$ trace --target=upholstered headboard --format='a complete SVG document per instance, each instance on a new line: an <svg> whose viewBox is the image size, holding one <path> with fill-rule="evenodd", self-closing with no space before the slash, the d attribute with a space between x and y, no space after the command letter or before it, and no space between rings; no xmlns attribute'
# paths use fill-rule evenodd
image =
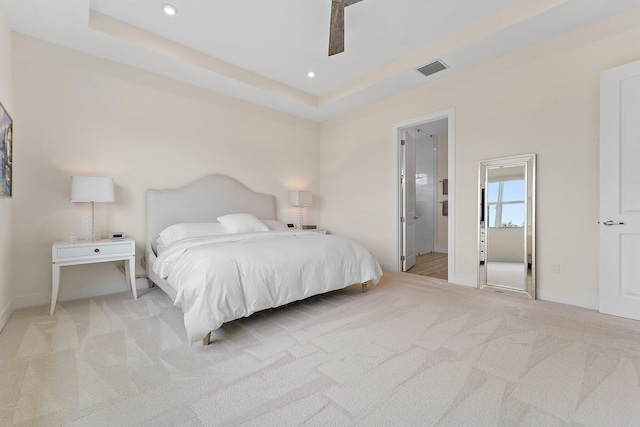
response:
<svg viewBox="0 0 640 427"><path fill-rule="evenodd" d="M199 179L183 187L175 189L153 190L146 190L146 240L147 246L156 240L160 232L170 225L178 223L203 222L214 222L218 216L233 213L250 213L261 219L276 219L276 205L274 196L254 192L236 180L225 175L210 175Z"/></svg>

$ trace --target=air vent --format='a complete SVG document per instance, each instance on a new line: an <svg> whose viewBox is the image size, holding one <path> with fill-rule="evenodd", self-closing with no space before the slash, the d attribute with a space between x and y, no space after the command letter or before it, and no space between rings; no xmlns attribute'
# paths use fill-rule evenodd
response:
<svg viewBox="0 0 640 427"><path fill-rule="evenodd" d="M418 71L427 77L431 75L446 69L449 68L448 66L439 60L437 60L433 62L426 65L422 67L417 70Z"/></svg>

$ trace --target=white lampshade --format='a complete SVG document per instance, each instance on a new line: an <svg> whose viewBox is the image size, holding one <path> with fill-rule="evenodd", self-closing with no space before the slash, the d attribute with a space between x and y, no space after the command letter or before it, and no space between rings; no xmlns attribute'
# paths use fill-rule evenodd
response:
<svg viewBox="0 0 640 427"><path fill-rule="evenodd" d="M114 202L114 184L112 178L104 177L82 176L71 176L71 202Z"/></svg>
<svg viewBox="0 0 640 427"><path fill-rule="evenodd" d="M290 192L290 204L294 206L310 206L312 203L312 192L303 190L294 190Z"/></svg>

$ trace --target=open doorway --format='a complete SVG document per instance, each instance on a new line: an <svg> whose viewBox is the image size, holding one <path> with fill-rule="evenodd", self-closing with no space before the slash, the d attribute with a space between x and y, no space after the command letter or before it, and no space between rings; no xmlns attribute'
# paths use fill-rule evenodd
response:
<svg viewBox="0 0 640 427"><path fill-rule="evenodd" d="M448 280L448 119L444 118L409 128L404 131L413 134L415 142L415 155L405 161L415 162L415 229L416 263L406 271L410 273Z"/></svg>
<svg viewBox="0 0 640 427"><path fill-rule="evenodd" d="M454 262L453 237L454 229L453 218L454 164L454 112L452 108L396 125L397 138L399 186L398 191L399 216L398 241L398 270L447 280L453 283Z"/></svg>

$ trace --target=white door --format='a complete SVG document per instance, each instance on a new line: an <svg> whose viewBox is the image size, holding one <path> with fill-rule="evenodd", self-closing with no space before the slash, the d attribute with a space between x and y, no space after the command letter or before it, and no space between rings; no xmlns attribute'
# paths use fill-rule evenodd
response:
<svg viewBox="0 0 640 427"><path fill-rule="evenodd" d="M436 164L435 137L424 132L418 132L415 134L416 144L416 213L417 218L415 222L416 232L416 255L434 252L434 247L436 220L435 212L437 186L436 171Z"/></svg>
<svg viewBox="0 0 640 427"><path fill-rule="evenodd" d="M606 71L601 74L600 147L600 267L599 283L600 295L600 312L636 319L640 319L640 61Z"/></svg>
<svg viewBox="0 0 640 427"><path fill-rule="evenodd" d="M406 271L415 265L416 261L416 227L415 223L416 217L416 184L415 179L416 159L416 144L414 136L409 131L402 131L403 151L401 177L402 182L403 210L401 219L403 232L403 254L402 271Z"/></svg>

